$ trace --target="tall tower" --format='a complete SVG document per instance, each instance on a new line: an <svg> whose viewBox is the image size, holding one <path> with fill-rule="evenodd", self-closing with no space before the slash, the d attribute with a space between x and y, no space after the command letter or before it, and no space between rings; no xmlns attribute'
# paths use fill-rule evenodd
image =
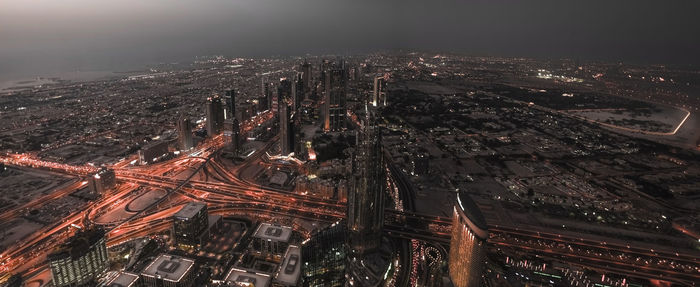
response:
<svg viewBox="0 0 700 287"><path fill-rule="evenodd" d="M231 128L230 143L231 151L237 155L240 153L241 140L240 135L240 124L238 120L239 119L233 118L231 121Z"/></svg>
<svg viewBox="0 0 700 287"><path fill-rule="evenodd" d="M303 85L305 91L310 91L312 87L312 67L310 63L306 60L305 60L303 64L300 65L301 78Z"/></svg>
<svg viewBox="0 0 700 287"><path fill-rule="evenodd" d="M450 277L455 287L475 287L480 285L486 253L486 241L488 237L487 223L478 207L464 191L460 191L457 196L457 202L454 207L453 217L452 232L448 261Z"/></svg>
<svg viewBox="0 0 700 287"><path fill-rule="evenodd" d="M387 82L386 76L382 75L377 75L379 76L375 76L374 81L373 97L372 101L372 105L376 107L379 106L386 106L386 80Z"/></svg>
<svg viewBox="0 0 700 287"><path fill-rule="evenodd" d="M287 103L288 99L290 99L292 95L292 83L289 79L285 78L281 78L280 81L277 91L277 112L280 113L281 107L285 104Z"/></svg>
<svg viewBox="0 0 700 287"><path fill-rule="evenodd" d="M342 63L331 65L328 71L324 71L325 78L324 81L325 94L324 98L323 113L324 118L323 125L324 131L336 131L340 130L344 127L346 110L345 103L346 105L347 90L348 86L347 73Z"/></svg>
<svg viewBox="0 0 700 287"><path fill-rule="evenodd" d="M193 141L191 129L192 129L191 122L188 117L182 117L178 120L177 124L178 136L178 140L179 146L181 150L189 150L194 146Z"/></svg>
<svg viewBox="0 0 700 287"><path fill-rule="evenodd" d="M355 158L353 186L348 197L348 208L347 212L348 224L348 246L350 258L362 257L368 253L375 251L380 247L381 243L384 215L386 176L383 158L380 127L376 126L375 110L367 110L367 115L360 127L358 135L358 145Z"/></svg>
<svg viewBox="0 0 700 287"><path fill-rule="evenodd" d="M224 116L221 98L217 95L212 96L214 97L209 97L206 104L206 116L207 118L206 127L208 135L213 137L221 131L223 124Z"/></svg>
<svg viewBox="0 0 700 287"><path fill-rule="evenodd" d="M236 95L235 90L231 89L227 89L225 92L225 99L227 106L226 116L225 119L231 119L236 118Z"/></svg>
<svg viewBox="0 0 700 287"><path fill-rule="evenodd" d="M294 151L294 133L293 126L291 118L291 109L286 103L282 103L280 107L279 119L280 139L280 150L282 155L287 155Z"/></svg>
<svg viewBox="0 0 700 287"><path fill-rule="evenodd" d="M79 286L88 285L93 286L94 280L108 269L108 256L106 246L105 232L101 229L90 229L88 230L82 230L50 253L47 257L48 264L51 271L52 281L54 286Z"/></svg>

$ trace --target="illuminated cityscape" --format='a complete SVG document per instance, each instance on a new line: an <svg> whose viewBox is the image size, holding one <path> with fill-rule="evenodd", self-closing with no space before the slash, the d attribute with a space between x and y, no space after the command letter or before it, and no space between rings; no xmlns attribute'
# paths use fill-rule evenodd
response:
<svg viewBox="0 0 700 287"><path fill-rule="evenodd" d="M143 9L117 20L141 32L136 39L151 38L157 61L121 68L128 54L93 53L89 43L54 50L73 55L73 49L85 49L85 57L65 57L75 68L108 57L114 68L106 75L90 79L42 76L0 84L0 287L101 286L208 287L377 286L448 287L507 286L648 287L700 286L700 68L690 60L679 64L648 56L647 62L597 56L593 51L533 45L553 55L532 51L532 40L520 36L522 53L511 53L461 19L464 8L484 9L494 4L397 5L252 3L205 3L220 9L154 3L142 4L124 0ZM146 55L151 47L127 42L115 44L109 37L126 37L118 26L96 27L71 39L92 38L94 46L106 41L126 51L136 47ZM7 8L19 14L52 9L64 16L91 10L108 19L110 10L70 2L70 8L14 5ZM176 37L148 33L161 18L176 15L191 27L168 18ZM179 36L209 33L215 37L184 42ZM523 26L560 31L548 22L538 26L523 20ZM110 2L115 11L137 9ZM596 26L580 37L607 31ZM461 31L474 37L462 45ZM461 47L490 47L486 53ZM244 34L227 38L229 29ZM209 40L213 48L200 47Z"/></svg>

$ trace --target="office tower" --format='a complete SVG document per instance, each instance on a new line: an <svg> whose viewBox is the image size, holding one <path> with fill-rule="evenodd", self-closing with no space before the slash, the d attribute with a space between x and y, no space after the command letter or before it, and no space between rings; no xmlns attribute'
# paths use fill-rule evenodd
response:
<svg viewBox="0 0 700 287"><path fill-rule="evenodd" d="M372 105L376 107L379 106L386 106L387 103L386 98L386 84L387 78L383 75L377 75L374 79L374 85L373 94Z"/></svg>
<svg viewBox="0 0 700 287"><path fill-rule="evenodd" d="M280 151L282 155L287 155L294 151L294 132L295 134L292 115L291 110L287 104L282 104L280 110L279 116L280 142Z"/></svg>
<svg viewBox="0 0 700 287"><path fill-rule="evenodd" d="M286 78L281 78L277 90L277 105L278 103L277 110L278 114L279 114L281 107L287 103L290 98L291 100L292 92L292 81Z"/></svg>
<svg viewBox="0 0 700 287"><path fill-rule="evenodd" d="M182 117L177 121L178 138L179 148L182 150L188 150L194 147L194 144L192 134L192 123L188 117Z"/></svg>
<svg viewBox="0 0 700 287"><path fill-rule="evenodd" d="M235 90L231 89L227 89L225 92L226 107L225 119L232 119L236 117L236 95Z"/></svg>
<svg viewBox="0 0 700 287"><path fill-rule="evenodd" d="M294 105L293 110L295 113L299 108L300 107L302 100L306 99L305 93L306 95L306 89L303 82L301 73L297 73L292 86L292 97L291 101Z"/></svg>
<svg viewBox="0 0 700 287"><path fill-rule="evenodd" d="M312 72L312 67L310 63L306 60L305 60L303 64L301 64L300 68L302 84L304 88L304 91L310 91L312 87L313 83Z"/></svg>
<svg viewBox="0 0 700 287"><path fill-rule="evenodd" d="M237 119L234 118L232 122L231 139L231 148L234 153L237 154L240 152L241 139L240 134L240 125Z"/></svg>
<svg viewBox="0 0 700 287"><path fill-rule="evenodd" d="M487 248L486 243L488 236L487 224L478 207L464 191L460 191L457 196L457 204L454 205L453 220L448 263L450 276L455 287L469 287L480 286Z"/></svg>
<svg viewBox="0 0 700 287"><path fill-rule="evenodd" d="M149 143L142 147L137 153L139 157L140 164L148 164L153 162L158 158L162 157L168 153L168 142L163 140L157 140Z"/></svg>
<svg viewBox="0 0 700 287"><path fill-rule="evenodd" d="M183 249L192 249L203 245L208 235L207 231L209 226L207 207L206 203L194 202L189 202L182 208L178 212L173 215L174 222L173 227L173 237L175 245Z"/></svg>
<svg viewBox="0 0 700 287"><path fill-rule="evenodd" d="M195 262L190 259L173 255L161 254L148 265L141 274L143 281L145 287L192 287L196 276L195 267Z"/></svg>
<svg viewBox="0 0 700 287"><path fill-rule="evenodd" d="M101 229L91 229L79 232L47 256L52 277L53 286L61 287L64 286L94 286L91 282L108 269L108 258L105 240L105 232Z"/></svg>
<svg viewBox="0 0 700 287"><path fill-rule="evenodd" d="M206 104L206 115L207 119L206 126L207 134L211 137L213 137L219 133L220 133L223 125L224 117L224 113L221 98L217 95L208 98Z"/></svg>
<svg viewBox="0 0 700 287"><path fill-rule="evenodd" d="M346 225L343 220L319 231L311 236L311 238L303 243L301 248L302 258L304 262L302 265L301 276L302 286L307 287L321 286L336 287L340 287L345 285L346 256L346 247L344 244L346 237Z"/></svg>
<svg viewBox="0 0 700 287"><path fill-rule="evenodd" d="M376 116L374 110L367 110L366 116L361 124L360 130L357 136L358 143L353 170L353 179L354 183L348 197L348 246L351 257L362 257L366 254L377 250L381 243L383 223L386 179L381 140L381 130L376 124Z"/></svg>
<svg viewBox="0 0 700 287"><path fill-rule="evenodd" d="M324 131L338 131L344 128L346 109L347 86L348 82L347 77L347 73L342 62L340 63L342 64L326 65L330 67L324 72L325 79L324 82L324 88L323 121L323 127Z"/></svg>
<svg viewBox="0 0 700 287"><path fill-rule="evenodd" d="M258 227L253 235L253 240L252 245L253 249L263 254L276 255L283 255L287 250L292 233L292 228L290 227L267 223L261 223Z"/></svg>
<svg viewBox="0 0 700 287"><path fill-rule="evenodd" d="M277 113L276 99L274 94L273 89L272 83L264 83L263 88L263 97L265 97L267 109L268 109L273 112Z"/></svg>
<svg viewBox="0 0 700 287"><path fill-rule="evenodd" d="M106 287L140 287L143 285L140 276L136 274L124 271L121 271L117 276L108 283L107 283Z"/></svg>
<svg viewBox="0 0 700 287"><path fill-rule="evenodd" d="M106 190L110 189L116 185L116 179L115 175L114 170L102 167L92 176L88 178L88 186L91 193L96 194L104 194Z"/></svg>

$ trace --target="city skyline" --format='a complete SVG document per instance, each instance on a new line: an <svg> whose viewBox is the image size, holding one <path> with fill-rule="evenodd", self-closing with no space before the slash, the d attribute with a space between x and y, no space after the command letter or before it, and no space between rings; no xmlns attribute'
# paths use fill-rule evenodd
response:
<svg viewBox="0 0 700 287"><path fill-rule="evenodd" d="M619 61L631 63L679 65L700 65L700 57L695 53L700 43L695 35L700 24L693 14L700 6L696 1L573 1L569 3L545 0L526 1L440 1L426 7L421 1L390 1L375 5L370 2L301 0L297 1L205 1L196 5L185 2L127 1L100 3L78 0L65 1L58 5L49 1L5 1L0 2L0 38L5 40L0 55L0 80L4 81L59 74L70 78L77 71L119 71L141 70L160 63L187 62L197 56L222 55L230 57L301 56L307 54L352 54L401 49L460 53L465 55L541 58L568 58L586 61ZM302 26L305 32L297 31Z"/></svg>
<svg viewBox="0 0 700 287"><path fill-rule="evenodd" d="M85 0L0 2L0 263L0 287L164 287L501 287L697 287L700 279L700 71L697 49L700 38L690 36L700 23L691 2L503 0L346 2L313 0L150 1L94 2ZM31 78L3 80L29 73ZM69 74L37 77L63 71Z"/></svg>

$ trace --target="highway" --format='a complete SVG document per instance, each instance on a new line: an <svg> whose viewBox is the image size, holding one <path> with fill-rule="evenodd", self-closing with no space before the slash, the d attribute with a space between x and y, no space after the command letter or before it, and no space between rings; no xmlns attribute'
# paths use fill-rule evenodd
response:
<svg viewBox="0 0 700 287"><path fill-rule="evenodd" d="M21 272L26 275L35 273L45 267L45 254L70 237L70 227L86 224L98 224L94 220L98 212L129 196L136 185L167 190L167 195L120 222L104 224L108 231L108 244L112 246L133 239L154 234L168 229L171 225L170 216L175 213L186 199L207 202L211 214L257 216L259 218L289 217L318 222L334 222L345 217L346 207L344 203L293 193L280 189L263 186L241 177L241 171L253 164L273 145L276 139L271 140L237 167L229 168L220 162L219 153L224 144L222 137L218 136L206 142L194 152L175 159L146 166L133 167L120 165L114 168L119 181L131 184L130 188L122 188L85 206L79 211L53 225L43 228L23 241L0 254L2 272ZM700 281L700 267L697 254L685 254L670 252L666 250L653 250L533 230L524 230L502 226L490 226L489 248L510 248L524 253L546 256L604 272L621 273L639 278L664 280L681 284ZM451 219L413 213L414 204L410 185L392 164L387 164L392 182L398 187L405 211L390 209L385 210L385 231L388 236L402 240L417 240L449 246L451 226ZM27 155L7 155L0 158L6 164L46 169L76 176L85 176L97 170L92 166L73 166L43 161ZM4 220L21 215L22 211L68 194L80 186L76 183L0 216ZM173 175L189 169L192 173L183 179L178 179ZM210 178L218 180L198 180L197 175Z"/></svg>

